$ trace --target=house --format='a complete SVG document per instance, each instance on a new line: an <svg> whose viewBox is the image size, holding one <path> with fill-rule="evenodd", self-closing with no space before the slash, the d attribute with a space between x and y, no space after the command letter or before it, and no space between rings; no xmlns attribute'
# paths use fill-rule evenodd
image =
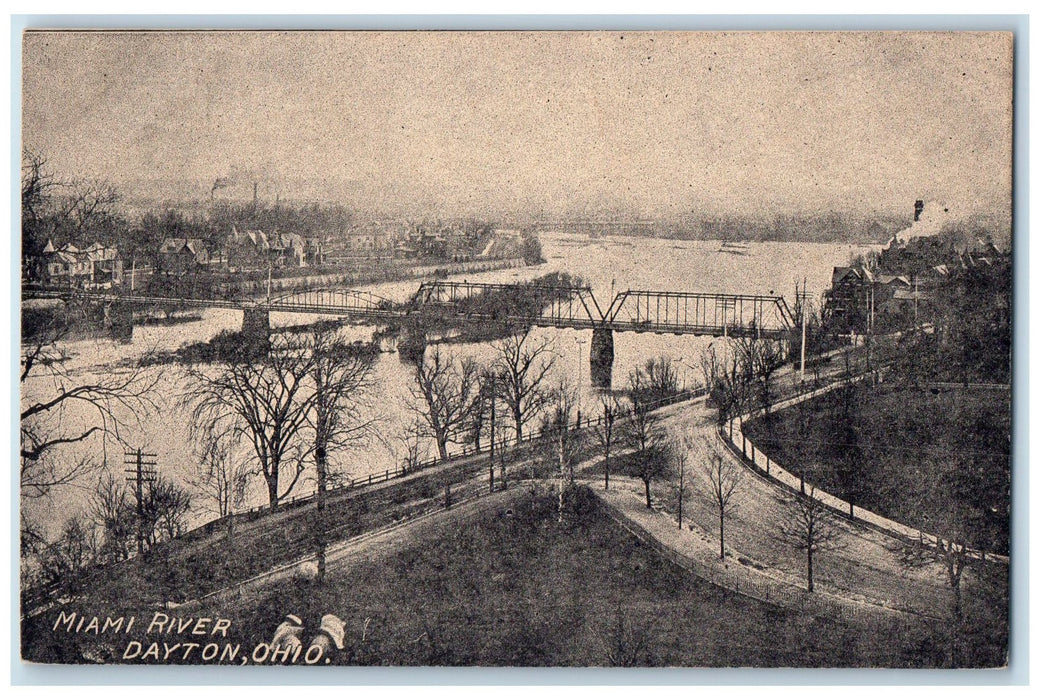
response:
<svg viewBox="0 0 1040 700"><path fill-rule="evenodd" d="M869 294L873 279L870 272L860 267L838 266L833 268L831 286L826 295L826 304L837 324L846 332L862 332L866 330L869 311Z"/></svg>
<svg viewBox="0 0 1040 700"><path fill-rule="evenodd" d="M108 288L121 283L123 264L116 248L96 242L88 247L81 249L70 243L57 249L49 239L40 254L41 264L42 282L49 285L85 288Z"/></svg>
<svg viewBox="0 0 1040 700"><path fill-rule="evenodd" d="M301 267L306 265L306 243L301 235L293 233L279 233L275 232L268 237L268 253L274 267Z"/></svg>
<svg viewBox="0 0 1040 700"><path fill-rule="evenodd" d="M324 236L316 235L309 235L304 238L304 257L306 264L313 266L322 265L326 263L327 249L327 245Z"/></svg>
<svg viewBox="0 0 1040 700"><path fill-rule="evenodd" d="M232 224L232 230L226 240L225 246L228 269L240 270L253 270L264 269L268 268L270 246L267 236L260 230L248 230L240 231Z"/></svg>
<svg viewBox="0 0 1040 700"><path fill-rule="evenodd" d="M168 274L182 274L196 269L209 263L210 257L208 248L202 239L194 238L167 238L162 241L159 250L158 262L161 270Z"/></svg>
<svg viewBox="0 0 1040 700"><path fill-rule="evenodd" d="M392 257L395 251L396 243L392 227L384 222L373 221L350 227L339 235L329 240L327 244L327 257L334 260L355 259L361 258L368 259L379 259Z"/></svg>

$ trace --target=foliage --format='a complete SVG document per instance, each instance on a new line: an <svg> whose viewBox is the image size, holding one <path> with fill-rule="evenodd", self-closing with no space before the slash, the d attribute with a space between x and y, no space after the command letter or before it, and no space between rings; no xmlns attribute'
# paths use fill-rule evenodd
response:
<svg viewBox="0 0 1040 700"><path fill-rule="evenodd" d="M545 262L542 251L541 242L534 232L525 231L521 235L520 247L521 255L527 265L537 265Z"/></svg>

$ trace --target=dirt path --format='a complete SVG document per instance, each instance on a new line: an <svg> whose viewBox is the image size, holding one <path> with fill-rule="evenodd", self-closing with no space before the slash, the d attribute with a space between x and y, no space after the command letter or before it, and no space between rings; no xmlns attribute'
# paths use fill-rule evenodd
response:
<svg viewBox="0 0 1040 700"><path fill-rule="evenodd" d="M460 527L475 515L496 508L505 508L516 499L526 495L529 491L522 482L512 484L509 489L491 494L484 490L482 479L470 483L477 487L463 501L458 501L449 509L439 509L394 525L369 532L329 546L326 563L328 574L343 570L374 557L383 556L408 546L421 538L438 537ZM208 594L200 599L184 603L183 607L189 609L250 596L279 582L298 576L303 563L315 561L315 556L308 556L280 566L224 589Z"/></svg>

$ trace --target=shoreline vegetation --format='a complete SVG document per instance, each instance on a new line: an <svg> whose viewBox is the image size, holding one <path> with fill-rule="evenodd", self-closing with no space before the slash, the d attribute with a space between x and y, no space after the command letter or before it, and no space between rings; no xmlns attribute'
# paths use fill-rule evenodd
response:
<svg viewBox="0 0 1040 700"><path fill-rule="evenodd" d="M435 310L418 314L403 324L385 324L374 328L371 341L388 352L397 351L403 360L413 364L428 345L439 343L453 344L487 342L504 338L516 332L517 328L503 322L495 322L495 318L523 311L536 315L550 303L565 298L569 287L579 287L585 284L581 277L554 272L507 289L484 291L462 301L457 311L439 313ZM144 360L147 365L208 363L233 354L246 342L242 331L223 330L210 340L182 345L178 350L150 353ZM273 335L307 334L317 330L333 330L349 324L349 319L323 320L271 329ZM457 313L486 317L490 319L478 325L460 324L453 319Z"/></svg>

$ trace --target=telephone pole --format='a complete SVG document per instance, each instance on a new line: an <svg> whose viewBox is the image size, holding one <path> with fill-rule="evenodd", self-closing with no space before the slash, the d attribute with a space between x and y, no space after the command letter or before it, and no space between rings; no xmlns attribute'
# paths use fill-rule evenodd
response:
<svg viewBox="0 0 1040 700"><path fill-rule="evenodd" d="M137 509L137 555L143 554L144 535L143 530L144 508L144 483L154 483L157 475L155 468L157 464L156 460L157 454L145 453L139 448L135 451L124 451L125 465L131 465L135 468L123 470L127 473L126 480L134 485Z"/></svg>
<svg viewBox="0 0 1040 700"><path fill-rule="evenodd" d="M807 285L807 276L803 281L802 291L799 294L796 281L796 295L799 299L799 304L801 319L800 367L800 380L804 383L805 375L806 339L807 308L806 308L808 297L806 289Z"/></svg>

